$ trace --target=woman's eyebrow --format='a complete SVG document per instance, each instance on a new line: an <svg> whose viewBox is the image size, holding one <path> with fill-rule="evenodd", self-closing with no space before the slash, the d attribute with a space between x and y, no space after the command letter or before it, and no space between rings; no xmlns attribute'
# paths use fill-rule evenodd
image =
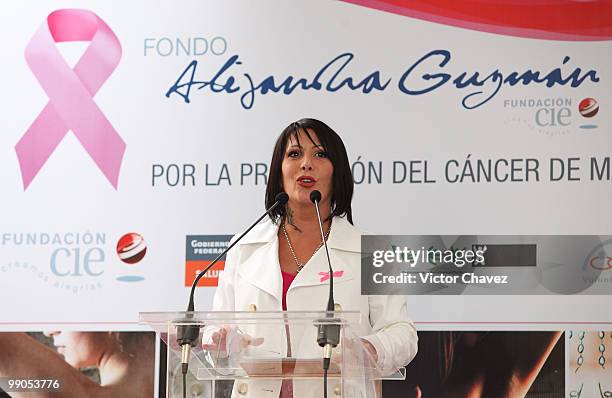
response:
<svg viewBox="0 0 612 398"><path fill-rule="evenodd" d="M288 146L287 149L293 148L297 148L301 149L305 148L300 144L293 144ZM320 144L313 144L312 146L313 148L317 148L324 149L324 147Z"/></svg>

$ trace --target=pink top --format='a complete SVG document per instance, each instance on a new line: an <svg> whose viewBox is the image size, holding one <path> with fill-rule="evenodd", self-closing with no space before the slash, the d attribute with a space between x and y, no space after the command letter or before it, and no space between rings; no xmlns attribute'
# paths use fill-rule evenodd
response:
<svg viewBox="0 0 612 398"><path fill-rule="evenodd" d="M297 275L292 274L281 271L283 281L282 302L282 308L285 312L287 310L286 301L286 295L289 288L291 284ZM284 379L282 382L279 398L293 398L293 385L292 380Z"/></svg>
<svg viewBox="0 0 612 398"><path fill-rule="evenodd" d="M281 271L283 281L282 302L282 308L285 312L287 310L286 301L286 295L289 288L291 284L297 275L298 274L292 274Z"/></svg>

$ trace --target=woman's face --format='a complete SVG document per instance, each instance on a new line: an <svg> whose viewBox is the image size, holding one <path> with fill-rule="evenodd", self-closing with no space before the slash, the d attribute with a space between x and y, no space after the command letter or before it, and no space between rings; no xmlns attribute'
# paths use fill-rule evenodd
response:
<svg viewBox="0 0 612 398"><path fill-rule="evenodd" d="M108 333L102 332L68 332L54 331L45 334L53 338L54 345L59 353L64 356L67 363L76 368L81 368L89 366L94 366L98 365L98 361L107 347L109 338Z"/></svg>
<svg viewBox="0 0 612 398"><path fill-rule="evenodd" d="M322 194L321 206L330 206L333 189L333 166L314 131L309 128L308 132L312 141L308 137L301 129L298 134L299 142L293 137L288 140L282 164L282 173L283 189L289 196L289 206L297 206L312 205L310 198L310 192L317 190Z"/></svg>

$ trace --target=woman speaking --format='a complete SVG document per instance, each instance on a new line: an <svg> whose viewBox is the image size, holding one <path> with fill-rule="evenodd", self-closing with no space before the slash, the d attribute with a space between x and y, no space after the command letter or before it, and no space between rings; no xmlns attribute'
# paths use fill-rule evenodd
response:
<svg viewBox="0 0 612 398"><path fill-rule="evenodd" d="M417 353L417 335L413 324L408 318L404 296L366 296L360 294L361 284L361 233L353 224L351 204L354 186L345 146L339 136L323 122L313 119L302 119L287 126L277 139L273 152L266 194L266 207L270 207L279 193L285 192L290 196L286 205L277 207L270 213L270 219L257 226L229 252L214 298L213 309L219 311L321 311L326 308L329 286L329 270L316 211L309 194L316 189L321 193L319 208L334 274L334 293L336 310L361 312L362 323L355 329L365 346L379 366L385 370L405 366ZM233 395L243 396L288 397L323 396L322 383L299 380L283 382L273 380L244 383L235 382ZM286 333L284 342L273 341L266 335L256 335L257 344L276 344L285 356L291 356L291 351L297 349L290 333ZM329 397L341 392L331 383ZM217 342L225 337L225 331L213 337ZM312 351L321 350L313 340Z"/></svg>

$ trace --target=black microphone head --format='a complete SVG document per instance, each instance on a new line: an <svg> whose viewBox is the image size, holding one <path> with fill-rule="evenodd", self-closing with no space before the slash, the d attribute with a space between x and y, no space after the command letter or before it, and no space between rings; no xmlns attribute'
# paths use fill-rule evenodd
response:
<svg viewBox="0 0 612 398"><path fill-rule="evenodd" d="M311 202L315 203L316 202L320 202L321 200L321 195L320 191L316 190L313 190L310 194L310 198Z"/></svg>
<svg viewBox="0 0 612 398"><path fill-rule="evenodd" d="M283 205L287 203L289 198L288 194L284 192L281 192L275 196L275 201L279 203L279 205Z"/></svg>

